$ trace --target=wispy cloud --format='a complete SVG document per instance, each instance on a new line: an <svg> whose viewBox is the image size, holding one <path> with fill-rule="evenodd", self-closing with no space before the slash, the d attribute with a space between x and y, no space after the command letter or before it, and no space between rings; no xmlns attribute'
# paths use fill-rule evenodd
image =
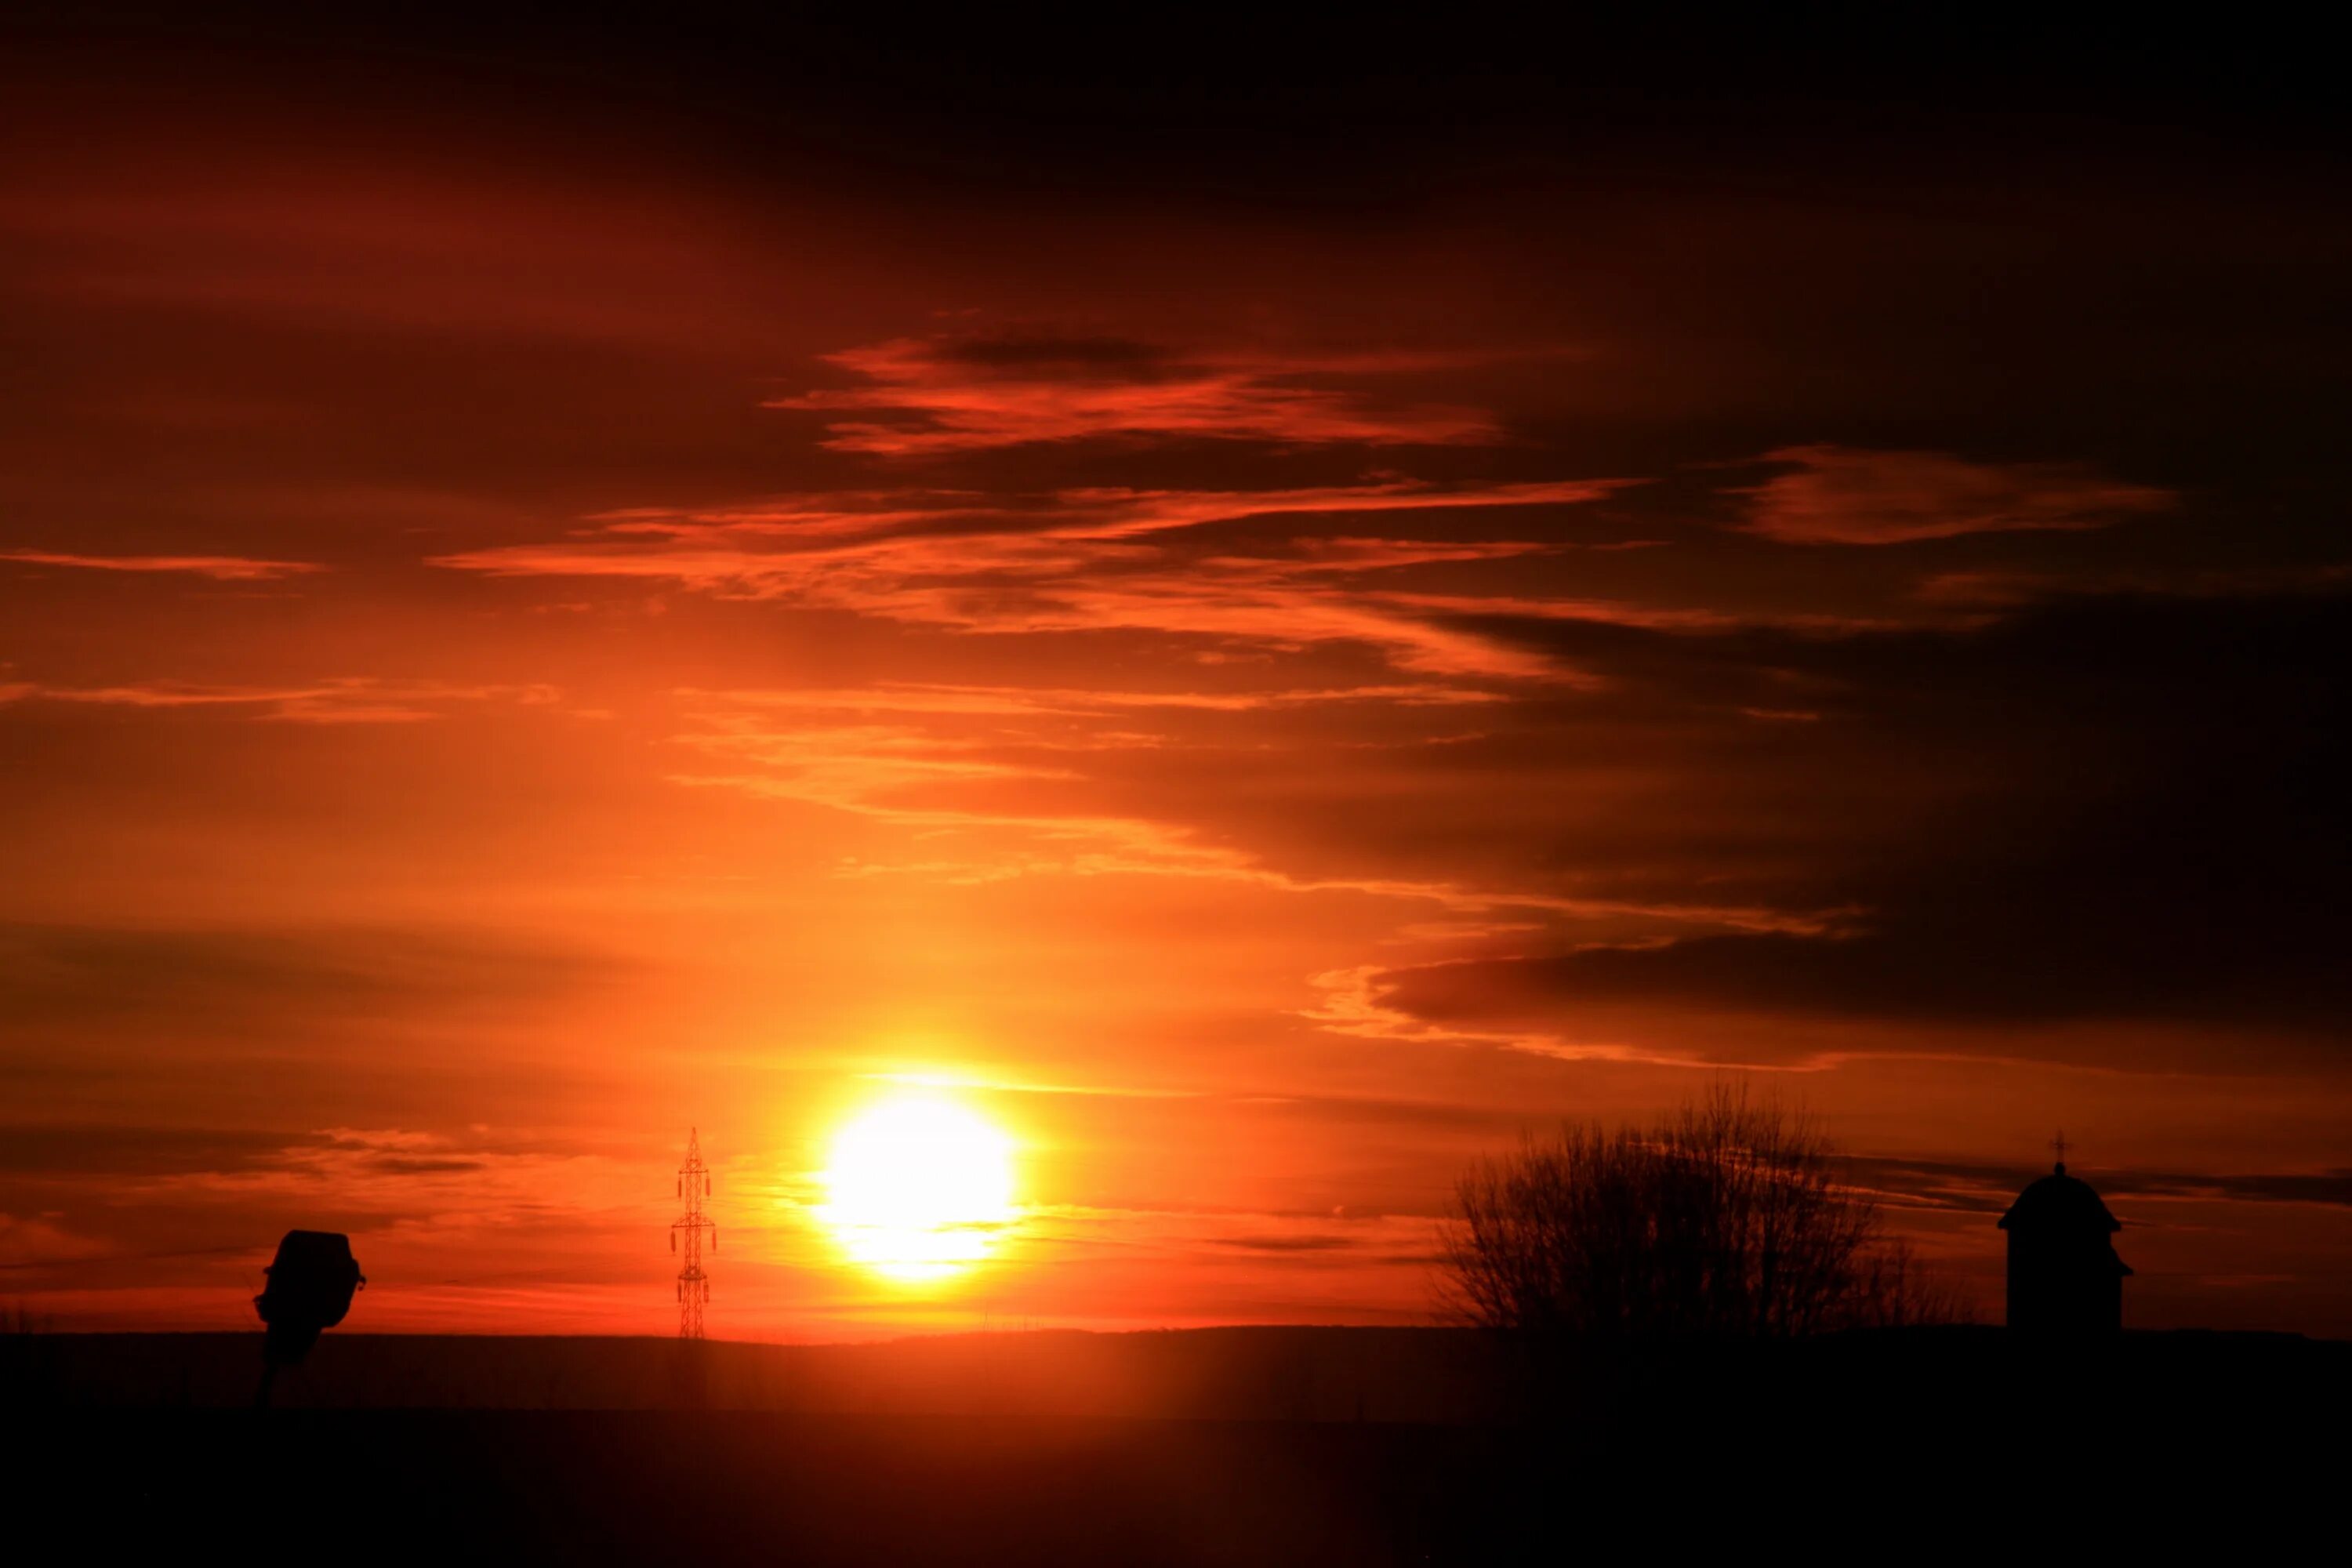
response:
<svg viewBox="0 0 2352 1568"><path fill-rule="evenodd" d="M1126 710L1167 710L1239 713L1347 703L1394 703L1411 706L1444 706L1502 701L1496 692L1432 683L1307 689L1280 689L1234 692L1151 691L885 682L867 688L680 692L687 698L719 697L735 704L772 710L1030 718L1094 716Z"/></svg>
<svg viewBox="0 0 2352 1568"><path fill-rule="evenodd" d="M903 621L992 633L1136 629L1297 647L1336 640L1381 646L1399 667L1422 672L1531 678L1559 673L1552 662L1385 602L1378 575L1416 566L1510 560L1555 549L1537 541L1314 536L1244 552L1172 534L1243 519L1416 513L1587 504L1635 481L1611 479L1450 486L1392 479L1353 486L1235 492L1090 489L997 501L922 491L807 497L767 508L667 514L638 511L600 520L572 540L485 548L436 558L435 565L501 576L606 576L668 581L714 595L774 599Z"/></svg>
<svg viewBox="0 0 2352 1568"><path fill-rule="evenodd" d="M98 555L26 550L0 551L0 560L32 565L121 573L192 574L223 582L268 581L327 570L320 563L229 556L191 555Z"/></svg>
<svg viewBox="0 0 2352 1568"><path fill-rule="evenodd" d="M1383 478L1352 485L1241 490L1089 487L1028 494L913 489L815 493L725 508L688 510L637 509L597 514L587 527L564 541L490 547L433 558L433 564L506 575L645 575L755 591L766 576L790 582L799 557L860 556L887 547L919 566L950 561L966 552L985 564L988 552L1040 542L1105 542L1255 519L1421 513L1587 504L1643 481L1617 479L1444 485L1410 479ZM1413 542L1339 539L1314 544L1338 563L1373 544L1395 548ZM1538 545L1454 544L1434 547L1455 552L1526 552Z"/></svg>
<svg viewBox="0 0 2352 1568"><path fill-rule="evenodd" d="M415 1241L521 1224L545 1225L552 1214L630 1202L632 1171L611 1157L569 1150L511 1145L482 1135L394 1129L331 1127L287 1140L279 1149L226 1168L163 1173L125 1184L124 1190L146 1202L177 1207L242 1206L292 1199L341 1215L349 1228L376 1237L414 1227Z"/></svg>
<svg viewBox="0 0 2352 1568"><path fill-rule="evenodd" d="M1744 492L1752 499L1745 531L1787 544L1884 545L1996 531L2093 530L2171 507L2175 500L2170 490L2114 479L2085 465L2068 463L1979 463L1936 451L1876 450L1813 444L1767 452L1763 460L1789 469Z"/></svg>
<svg viewBox="0 0 2352 1568"><path fill-rule="evenodd" d="M676 776L677 782L824 806L921 834L940 849L937 858L887 868L938 880L977 883L1029 875L1143 875L1221 880L1288 893L1340 893L1435 906L1460 915L1510 910L1561 921L1638 921L1669 930L1821 930L1822 917L1756 908L1589 896L1537 887L1496 887L1396 876L1300 875L1184 820L1085 809L1076 803L1103 800L1095 754L1161 750L1172 738L1152 726L1152 713L1262 716L1316 706L1364 703L1443 710L1500 701L1487 693L1435 687L1268 691L1226 700L1060 689L888 686L867 691L681 691L689 728L678 740L719 766ZM847 875L882 875L885 868L857 865Z"/></svg>
<svg viewBox="0 0 2352 1568"><path fill-rule="evenodd" d="M0 703L38 701L158 710L221 709L259 720L310 724L412 723L443 717L453 706L487 701L543 706L561 700L558 689L541 684L479 684L367 678L340 678L313 683L279 685L209 684L167 680L95 687L68 687L21 682L0 687Z"/></svg>
<svg viewBox="0 0 2352 1568"><path fill-rule="evenodd" d="M2256 1173L2191 1173L2106 1167L2089 1173L2098 1190L2111 1201L2132 1198L2145 1202L2282 1205L2352 1207L2352 1168L2336 1167L2299 1171ZM2041 1172L1993 1163L1874 1157L1855 1161L1856 1173L1866 1184L1913 1205L1996 1215L2009 1206L2020 1188Z"/></svg>
<svg viewBox="0 0 2352 1568"><path fill-rule="evenodd" d="M769 406L828 415L826 447L897 458L1099 437L1235 439L1284 444L1457 445L1499 443L1504 433L1485 411L1461 405L1379 395L1380 377L1473 363L1505 356L1475 353L1347 355L1260 353L1190 353L1120 338L1003 337L901 338L824 356L864 384L776 399Z"/></svg>

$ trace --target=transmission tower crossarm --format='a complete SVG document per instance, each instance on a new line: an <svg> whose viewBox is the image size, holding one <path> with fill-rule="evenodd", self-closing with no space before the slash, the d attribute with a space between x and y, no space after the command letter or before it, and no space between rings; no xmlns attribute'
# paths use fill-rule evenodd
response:
<svg viewBox="0 0 2352 1568"><path fill-rule="evenodd" d="M677 1191L684 1203L683 1212L671 1226L672 1248L681 1254L681 1266L677 1277L677 1298L680 1309L679 1337L697 1341L704 1337L704 1310L709 1299L709 1279L701 1265L702 1240L708 1234L714 1252L717 1247L716 1226L704 1212L703 1200L712 1193L711 1180L699 1151L698 1129L691 1130L686 1162L678 1172Z"/></svg>

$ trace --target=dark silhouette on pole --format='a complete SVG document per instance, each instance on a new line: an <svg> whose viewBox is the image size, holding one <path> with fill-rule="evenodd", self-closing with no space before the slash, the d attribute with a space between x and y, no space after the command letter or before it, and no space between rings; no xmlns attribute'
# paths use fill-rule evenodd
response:
<svg viewBox="0 0 2352 1568"><path fill-rule="evenodd" d="M2119 1258L2110 1239L2122 1226L2091 1186L2068 1173L2063 1157L2067 1144L2062 1132L2053 1142L2059 1156L2051 1173L2028 1184L1998 1224L2007 1234L2007 1321L2011 1329L2038 1333L2116 1333L2121 1330L2121 1280L2134 1272Z"/></svg>
<svg viewBox="0 0 2352 1568"><path fill-rule="evenodd" d="M348 1313L354 1293L366 1283L344 1234L292 1229L280 1240L274 1262L265 1269L268 1279L264 1291L253 1300L265 1325L264 1368L256 1405L267 1406L277 1370L301 1362L324 1330L340 1323Z"/></svg>

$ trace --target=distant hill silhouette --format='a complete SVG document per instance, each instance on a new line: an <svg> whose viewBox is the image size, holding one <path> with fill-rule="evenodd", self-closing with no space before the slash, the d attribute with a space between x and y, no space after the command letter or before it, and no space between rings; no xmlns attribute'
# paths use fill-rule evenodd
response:
<svg viewBox="0 0 2352 1568"><path fill-rule="evenodd" d="M2037 1536L2111 1552L2142 1539L2182 1551L2210 1531L2238 1553L2263 1555L2335 1493L2333 1425L2352 1385L2352 1344L2279 1335L2131 1332L2063 1347L1990 1328L1866 1331L1801 1341L1658 1346L1633 1354L1570 1350L1538 1367L1504 1341L1463 1330L1239 1328L1160 1333L962 1336L848 1346L791 1347L650 1340L330 1335L281 1385L278 1410L246 1410L257 1335L15 1335L0 1341L0 1396L31 1442L12 1476L21 1497L102 1532L110 1546L180 1550L197 1541L310 1542L332 1561L768 1561L829 1563L1490 1563L1564 1560L1590 1549L1811 1549L1846 1531L1896 1544L2002 1537L2005 1499L2019 1487L2084 1500Z"/></svg>
<svg viewBox="0 0 2352 1568"><path fill-rule="evenodd" d="M1791 1384L1804 1392L1793 1415L1839 1404L1847 1415L1897 1401L1907 1417L1955 1427L2061 1406L2076 1430L2145 1404L2163 1430L2209 1405L2255 1420L2260 1405L2308 1403L2330 1389L2352 1394L2352 1343L2276 1334L2131 1331L2091 1345L2041 1345L1986 1326L1870 1331L1765 1343L1680 1342L1615 1352L1568 1341L1532 1362L1505 1338L1468 1329L1254 1326L1121 1333L1064 1331L950 1335L853 1344L785 1345L706 1341L693 1351L694 1380L681 1383L682 1345L664 1338L330 1335L281 1385L278 1401L289 1408L632 1410L690 1406L808 1414L1028 1415L1076 1418L1480 1424L1532 1420L1622 1424L1670 1389L1693 1410ZM256 1335L193 1333L20 1335L0 1340L0 1368L16 1402L107 1407L233 1408L250 1398Z"/></svg>

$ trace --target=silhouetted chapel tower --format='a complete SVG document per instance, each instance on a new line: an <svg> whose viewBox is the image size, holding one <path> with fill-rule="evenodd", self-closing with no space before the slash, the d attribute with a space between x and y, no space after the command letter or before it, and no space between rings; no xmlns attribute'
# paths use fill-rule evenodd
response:
<svg viewBox="0 0 2352 1568"><path fill-rule="evenodd" d="M1998 1224L2007 1234L2007 1322L2011 1329L2040 1332L2114 1333L2121 1329L2121 1280L2134 1272L2118 1258L2110 1238L2122 1228L2093 1188L2066 1173L2063 1135L2054 1142L2059 1156L2052 1173L2028 1184Z"/></svg>

